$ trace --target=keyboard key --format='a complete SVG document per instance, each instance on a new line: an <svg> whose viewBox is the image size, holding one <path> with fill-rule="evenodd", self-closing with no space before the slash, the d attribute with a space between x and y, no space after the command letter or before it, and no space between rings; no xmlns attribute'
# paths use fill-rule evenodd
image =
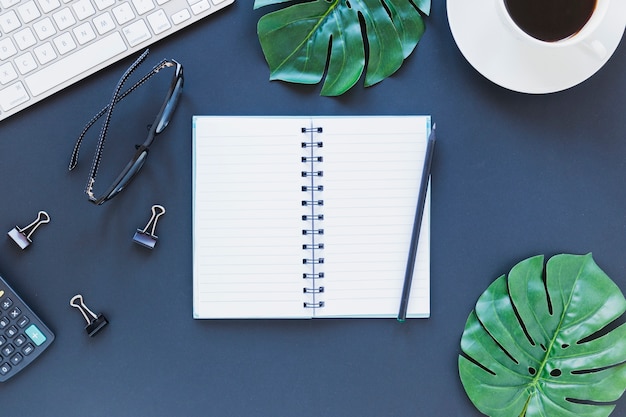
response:
<svg viewBox="0 0 626 417"><path fill-rule="evenodd" d="M129 3L123 3L113 9L113 13L119 25L122 25L134 19L135 15Z"/></svg>
<svg viewBox="0 0 626 417"><path fill-rule="evenodd" d="M16 54L17 54L17 50L11 38L5 38L7 37L0 39L0 60L5 60Z"/></svg>
<svg viewBox="0 0 626 417"><path fill-rule="evenodd" d="M19 3L20 0L0 0L0 5L1 7L6 9Z"/></svg>
<svg viewBox="0 0 626 417"><path fill-rule="evenodd" d="M34 49L35 54L40 64L44 65L53 60L58 56L51 44L52 43L47 42L42 44Z"/></svg>
<svg viewBox="0 0 626 417"><path fill-rule="evenodd" d="M115 32L91 44L71 55L60 59L60 60L25 78L26 83L33 95L37 96L54 87L62 83L71 79L109 59L122 53L127 49L125 44L119 33Z"/></svg>
<svg viewBox="0 0 626 417"><path fill-rule="evenodd" d="M172 16L172 20L175 25L178 25L191 18L191 16L190 12L186 9L183 9L173 15Z"/></svg>
<svg viewBox="0 0 626 417"><path fill-rule="evenodd" d="M68 33L65 33L54 39L54 43L56 46L60 54L63 55L75 49L77 46L72 36Z"/></svg>
<svg viewBox="0 0 626 417"><path fill-rule="evenodd" d="M151 14L146 17L154 33L157 34L161 33L169 29L171 25L164 11L163 10L159 10Z"/></svg>
<svg viewBox="0 0 626 417"><path fill-rule="evenodd" d="M8 33L13 31L21 27L21 23L15 11L11 10L6 13L0 15L0 28L4 33Z"/></svg>
<svg viewBox="0 0 626 417"><path fill-rule="evenodd" d="M15 59L15 62L17 66L18 71L22 74L26 74L32 71L38 67L33 56L30 52L28 52Z"/></svg>
<svg viewBox="0 0 626 417"><path fill-rule="evenodd" d="M25 23L29 23L41 16L41 14L38 9L34 1L31 0L21 5L17 8L22 21Z"/></svg>
<svg viewBox="0 0 626 417"><path fill-rule="evenodd" d="M133 5L134 5L136 10L139 15L142 15L154 9L155 5L152 0L132 0Z"/></svg>
<svg viewBox="0 0 626 417"><path fill-rule="evenodd" d="M115 4L115 0L95 0L96 7L101 11Z"/></svg>
<svg viewBox="0 0 626 417"><path fill-rule="evenodd" d="M38 3L43 13L49 13L54 10L60 7L61 7L61 3L57 0L38 0Z"/></svg>
<svg viewBox="0 0 626 417"><path fill-rule="evenodd" d="M24 50L36 44L37 41L34 34L31 29L27 27L15 33L14 38L16 42L19 49Z"/></svg>
<svg viewBox="0 0 626 417"><path fill-rule="evenodd" d="M200 1L195 3L191 5L192 12L197 15L209 9L210 7L208 0L202 0Z"/></svg>
<svg viewBox="0 0 626 417"><path fill-rule="evenodd" d="M70 27L76 23L76 21L70 9L69 8L65 8L53 14L54 20L60 30L64 30Z"/></svg>
<svg viewBox="0 0 626 417"><path fill-rule="evenodd" d="M95 14L95 10L93 6L89 0L79 0L72 5L74 11L76 15L79 20L83 20Z"/></svg>
<svg viewBox="0 0 626 417"><path fill-rule="evenodd" d="M11 85L0 91L0 108L4 111L8 111L21 104L28 101L29 97L21 81L19 81Z"/></svg>
<svg viewBox="0 0 626 417"><path fill-rule="evenodd" d="M131 47L133 47L147 40L152 36L146 24L143 20L139 20L127 26L122 30L127 40Z"/></svg>
<svg viewBox="0 0 626 417"><path fill-rule="evenodd" d="M96 38L96 35L90 23L86 22L73 29L73 32L78 42L82 45Z"/></svg>
<svg viewBox="0 0 626 417"><path fill-rule="evenodd" d="M96 17L93 21L94 25L99 34L102 35L110 31L115 29L115 24L111 15L108 11Z"/></svg>
<svg viewBox="0 0 626 417"><path fill-rule="evenodd" d="M56 34L56 30L53 23L51 18L47 17L34 23L33 26L37 35L40 40L44 40Z"/></svg>

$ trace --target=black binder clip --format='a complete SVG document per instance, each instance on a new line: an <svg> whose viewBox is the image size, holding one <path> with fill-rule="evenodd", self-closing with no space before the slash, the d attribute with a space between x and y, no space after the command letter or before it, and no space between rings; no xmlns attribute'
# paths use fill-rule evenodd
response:
<svg viewBox="0 0 626 417"><path fill-rule="evenodd" d="M23 228L17 226L8 232L8 236L9 236L19 245L22 250L29 246L32 242L31 237L37 228L42 224L49 223L51 217L44 211L39 211L37 219L27 226Z"/></svg>
<svg viewBox="0 0 626 417"><path fill-rule="evenodd" d="M144 229L137 229L137 230L133 237L134 242L140 245L148 248L153 249L157 242L158 238L155 234L156 225L159 218L161 216L165 213L165 208L160 205L153 205L151 211L152 209L152 216L147 224Z"/></svg>
<svg viewBox="0 0 626 417"><path fill-rule="evenodd" d="M97 315L90 310L84 303L82 295L76 294L70 301L70 306L77 308L81 313L85 319L87 323L85 329L89 336L92 337L108 324L108 320L106 318L102 313Z"/></svg>

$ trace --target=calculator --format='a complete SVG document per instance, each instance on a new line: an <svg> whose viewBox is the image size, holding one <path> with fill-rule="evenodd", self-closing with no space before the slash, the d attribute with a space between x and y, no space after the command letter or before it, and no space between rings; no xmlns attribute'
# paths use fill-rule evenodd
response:
<svg viewBox="0 0 626 417"><path fill-rule="evenodd" d="M26 367L47 349L54 340L54 335L42 321L17 294L0 275L0 382L6 381Z"/></svg>

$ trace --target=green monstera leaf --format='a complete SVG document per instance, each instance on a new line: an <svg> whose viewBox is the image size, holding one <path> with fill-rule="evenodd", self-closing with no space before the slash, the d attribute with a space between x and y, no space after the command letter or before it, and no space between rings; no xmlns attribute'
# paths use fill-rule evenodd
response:
<svg viewBox="0 0 626 417"><path fill-rule="evenodd" d="M544 271L544 256L532 257L517 264L507 276L503 275L491 284L478 300L475 308L468 318L461 341L461 352L458 362L461 381L469 398L482 413L494 417L596 417L609 416L626 387L626 324L617 326L618 319L626 309L626 300L618 287L596 264L590 254L584 256L564 254L552 257L547 263Z"/></svg>
<svg viewBox="0 0 626 417"><path fill-rule="evenodd" d="M314 0L305 2L293 0L255 0L254 8L281 3L296 2L290 6L267 14L259 20L257 30L262 49L270 69L270 79L305 84L320 83L326 71L326 78L321 91L321 95L332 96L341 95L357 83L364 70L366 55L368 60L364 83L366 87L377 83L394 73L411 53L421 38L425 30L423 14L428 15L430 11L430 0Z"/></svg>

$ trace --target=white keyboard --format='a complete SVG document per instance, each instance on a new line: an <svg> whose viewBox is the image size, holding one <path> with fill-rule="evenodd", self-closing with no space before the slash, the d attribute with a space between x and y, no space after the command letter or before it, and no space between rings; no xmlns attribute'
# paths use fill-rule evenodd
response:
<svg viewBox="0 0 626 417"><path fill-rule="evenodd" d="M0 0L0 121L131 54L142 51L149 45L233 3L236 0Z"/></svg>

